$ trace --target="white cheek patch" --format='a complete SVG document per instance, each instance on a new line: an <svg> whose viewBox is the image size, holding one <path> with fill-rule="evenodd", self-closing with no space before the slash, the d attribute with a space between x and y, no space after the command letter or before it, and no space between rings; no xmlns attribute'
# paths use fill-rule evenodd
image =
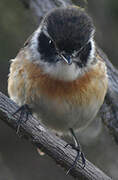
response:
<svg viewBox="0 0 118 180"><path fill-rule="evenodd" d="M95 43L93 39L93 38L92 36L89 42L91 42L91 50L88 58L88 62L87 65L91 65L91 64L93 61L95 54Z"/></svg>
<svg viewBox="0 0 118 180"><path fill-rule="evenodd" d="M37 63L35 64L39 64L40 57L40 53L38 51L38 37L41 31L41 30L40 26L34 33L33 35L30 43L31 43L28 50L27 49L26 55L27 59L29 59L31 61Z"/></svg>

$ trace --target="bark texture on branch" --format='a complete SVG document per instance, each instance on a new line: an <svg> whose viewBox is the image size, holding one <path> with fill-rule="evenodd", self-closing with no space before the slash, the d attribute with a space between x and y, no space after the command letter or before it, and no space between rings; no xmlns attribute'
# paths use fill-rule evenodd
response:
<svg viewBox="0 0 118 180"><path fill-rule="evenodd" d="M74 150L70 147L65 148L66 142L56 136L43 126L40 122L30 115L29 114L29 118L27 122L22 124L20 129L22 137L23 137L29 140L30 142L39 147L47 154L51 157L56 161L58 165L62 166L64 169L68 170L72 165L75 159L76 155L76 151ZM82 167L82 163L80 159L78 163L77 161L76 167L71 170L70 174L77 179L92 180L110 180L112 179L105 174L99 169L86 159L86 165L84 169ZM10 126L15 130L17 129L17 121L20 115L20 112L13 116L12 117L13 112L17 110L18 106L11 100L7 97L1 93L0 94L0 119L7 123Z"/></svg>

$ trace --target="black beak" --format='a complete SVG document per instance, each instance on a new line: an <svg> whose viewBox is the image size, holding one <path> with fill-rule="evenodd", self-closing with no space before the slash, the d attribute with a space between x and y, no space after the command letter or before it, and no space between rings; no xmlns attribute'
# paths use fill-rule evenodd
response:
<svg viewBox="0 0 118 180"><path fill-rule="evenodd" d="M71 65L72 63L72 59L69 55L65 56L61 54L59 55L67 64Z"/></svg>

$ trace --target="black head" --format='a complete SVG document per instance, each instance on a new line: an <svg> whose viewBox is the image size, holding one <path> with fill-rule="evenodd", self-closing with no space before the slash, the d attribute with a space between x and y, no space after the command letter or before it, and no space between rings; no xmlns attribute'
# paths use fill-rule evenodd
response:
<svg viewBox="0 0 118 180"><path fill-rule="evenodd" d="M83 64L87 63L86 62L92 47L91 46L91 42L89 42L90 38L93 36L94 32L94 27L92 21L92 19L88 16L84 10L78 7L68 7L66 8L61 8L55 9L48 13L44 18L41 24L41 31L38 38L38 50L40 53L43 60L50 62L55 63L59 60L60 54L67 59L67 62L69 62L71 57L74 52L79 52L75 54L83 61ZM82 66L82 63L80 63L80 66Z"/></svg>

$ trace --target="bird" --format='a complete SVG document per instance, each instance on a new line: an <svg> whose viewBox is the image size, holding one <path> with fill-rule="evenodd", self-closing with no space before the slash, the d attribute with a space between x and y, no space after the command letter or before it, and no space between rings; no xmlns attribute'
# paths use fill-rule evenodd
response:
<svg viewBox="0 0 118 180"><path fill-rule="evenodd" d="M17 103L21 107L27 105L31 110L32 114L51 130L58 134L67 134L70 127L77 132L78 132L88 126L96 116L104 101L107 90L108 83L107 68L105 63L98 53L96 44L94 39L95 29L92 18L86 12L83 8L76 6L70 6L64 7L55 8L48 12L43 18L39 26L28 39L15 58L11 60L10 71L8 79L8 93L11 99Z"/></svg>

